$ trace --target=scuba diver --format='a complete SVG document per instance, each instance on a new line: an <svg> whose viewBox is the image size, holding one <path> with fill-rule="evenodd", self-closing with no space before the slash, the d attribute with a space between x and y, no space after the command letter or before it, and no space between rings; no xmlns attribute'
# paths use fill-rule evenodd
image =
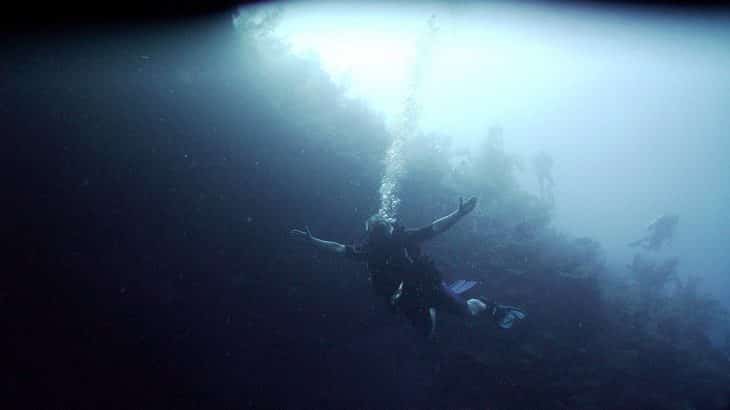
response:
<svg viewBox="0 0 730 410"><path fill-rule="evenodd" d="M658 251L665 242L670 242L673 236L674 230L678 221L678 216L671 214L660 216L647 226L647 235L634 242L629 243L630 247L642 246L645 250Z"/></svg>
<svg viewBox="0 0 730 410"><path fill-rule="evenodd" d="M552 205L554 205L554 198L552 189L554 185L554 181L552 177L551 171L553 164L552 158L544 151L540 151L533 159L533 165L537 176L540 189L540 198Z"/></svg>
<svg viewBox="0 0 730 410"><path fill-rule="evenodd" d="M460 197L458 209L451 213L419 229L409 229L390 222L377 213L366 221L367 238L361 245L347 245L319 239L313 236L307 226L304 231L297 229L291 230L291 235L324 250L338 254L353 260L366 262L375 293L385 301L391 312L403 314L421 333L430 338L434 335L437 309L465 318L486 315L492 318L500 328L510 328L516 320L526 318L526 313L519 308L497 304L482 297L465 300L460 295L473 287L477 282L459 280L447 286L431 259L421 254L419 244L447 230L476 207L476 197L464 202Z"/></svg>

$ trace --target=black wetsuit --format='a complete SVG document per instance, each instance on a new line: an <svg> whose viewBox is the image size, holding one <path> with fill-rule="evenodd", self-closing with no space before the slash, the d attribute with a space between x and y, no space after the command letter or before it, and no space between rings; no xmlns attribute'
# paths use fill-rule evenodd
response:
<svg viewBox="0 0 730 410"><path fill-rule="evenodd" d="M428 333L431 325L428 309L442 307L451 313L461 316L469 316L469 310L465 300L449 289L443 281L441 274L428 257L421 255L420 244L436 235L431 225L417 229L395 228L392 236L381 243L375 244L366 243L360 246L346 245L346 256L351 259L367 262L371 281L376 294L384 298L387 305L394 311L400 311L421 331ZM391 299L402 281L403 285L402 295L395 304L391 303Z"/></svg>

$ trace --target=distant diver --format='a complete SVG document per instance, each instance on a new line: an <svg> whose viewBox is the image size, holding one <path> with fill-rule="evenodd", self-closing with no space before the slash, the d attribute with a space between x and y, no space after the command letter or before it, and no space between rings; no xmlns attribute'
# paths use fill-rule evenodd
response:
<svg viewBox="0 0 730 410"><path fill-rule="evenodd" d="M487 315L501 328L510 328L515 321L526 317L526 313L517 307L501 305L481 297L465 300L460 295L473 287L477 282L460 280L447 284L431 259L421 253L419 244L447 230L475 208L477 200L471 197L465 204L460 197L458 209L422 228L410 229L390 222L378 214L371 216L366 222L367 238L361 245L347 245L315 238L307 226L304 231L296 229L291 230L291 235L324 250L338 254L350 259L366 262L372 284L376 295L383 298L392 313L402 313L423 336L432 337L435 331L437 309L442 309L451 314L466 318Z"/></svg>
<svg viewBox="0 0 730 410"><path fill-rule="evenodd" d="M540 189L540 198L544 201L551 205L554 205L554 200L553 191L554 181L552 177L552 172L553 160L546 152L541 151L533 158L533 165L537 176Z"/></svg>
<svg viewBox="0 0 730 410"><path fill-rule="evenodd" d="M662 247L664 243L670 242L673 236L678 220L678 215L669 214L660 216L647 226L648 233L643 237L628 244L632 247L640 246L647 250L656 251Z"/></svg>

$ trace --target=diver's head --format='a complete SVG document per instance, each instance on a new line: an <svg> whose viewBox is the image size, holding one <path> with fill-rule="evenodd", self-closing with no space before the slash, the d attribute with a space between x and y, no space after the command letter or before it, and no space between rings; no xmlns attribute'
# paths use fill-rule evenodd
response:
<svg viewBox="0 0 730 410"><path fill-rule="evenodd" d="M394 229L393 225L382 216L379 214L375 214L366 220L365 225L366 230L368 234L368 238L371 243L376 242L387 239L391 237Z"/></svg>

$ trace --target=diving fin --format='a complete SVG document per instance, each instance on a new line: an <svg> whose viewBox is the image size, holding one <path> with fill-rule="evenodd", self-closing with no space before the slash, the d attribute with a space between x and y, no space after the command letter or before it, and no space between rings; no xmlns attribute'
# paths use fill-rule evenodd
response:
<svg viewBox="0 0 730 410"><path fill-rule="evenodd" d="M450 290L457 294L461 294L465 292L474 287L478 283L475 281L458 280L447 286Z"/></svg>
<svg viewBox="0 0 730 410"><path fill-rule="evenodd" d="M492 309L492 314L496 321L499 327L505 329L511 328L515 321L523 319L527 316L526 312L517 307L504 305L495 305Z"/></svg>
<svg viewBox="0 0 730 410"><path fill-rule="evenodd" d="M527 313L523 310L517 307L488 302L483 298L477 298L488 306L488 311L499 327L505 329L511 328L515 321L523 319L527 316Z"/></svg>

